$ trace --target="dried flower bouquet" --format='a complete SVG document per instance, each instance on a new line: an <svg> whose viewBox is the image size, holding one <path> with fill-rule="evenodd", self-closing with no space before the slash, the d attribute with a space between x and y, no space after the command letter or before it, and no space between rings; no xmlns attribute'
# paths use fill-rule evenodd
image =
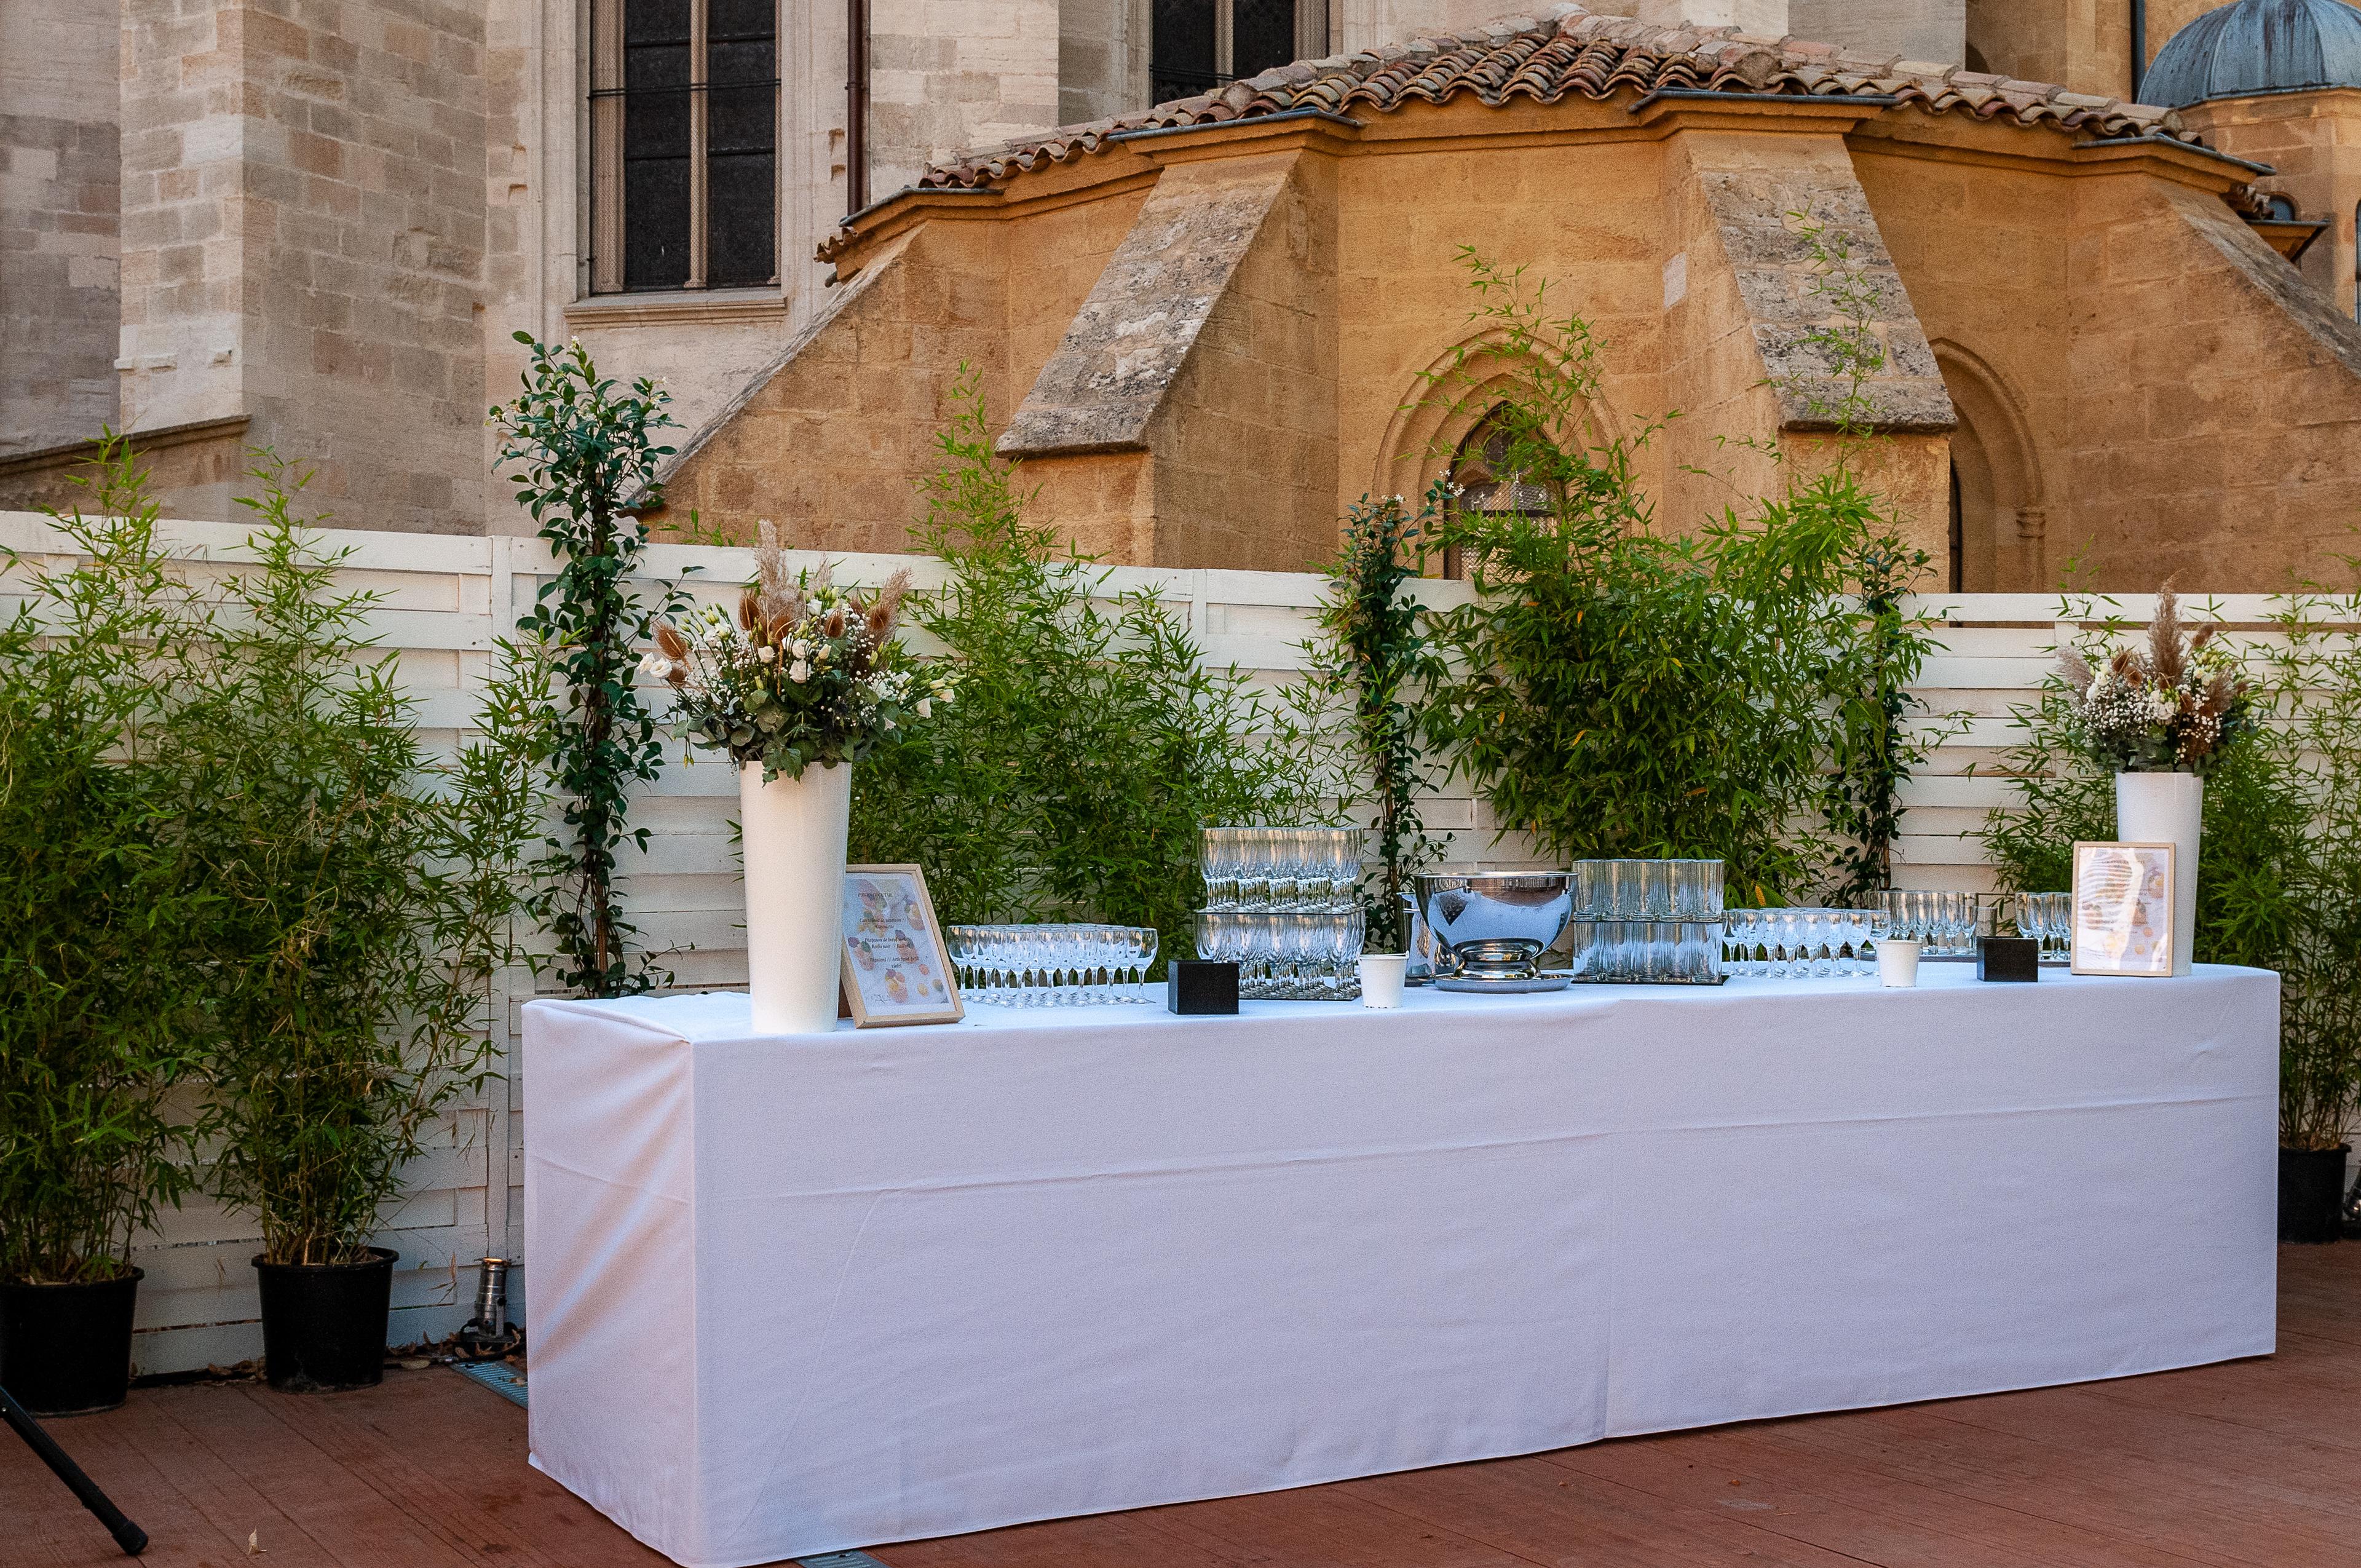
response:
<svg viewBox="0 0 2361 1568"><path fill-rule="evenodd" d="M901 571L880 588L867 593L836 587L827 567L790 575L776 526L761 521L756 579L741 595L734 618L717 605L656 628L656 646L642 661L643 671L665 681L676 694L678 714L694 743L728 753L738 764L761 762L765 782L781 775L798 779L807 766L858 762L888 734L951 700L954 682L948 670L918 667L893 634L910 578Z"/></svg>
<svg viewBox="0 0 2361 1568"><path fill-rule="evenodd" d="M2146 649L2122 648L2096 669L2080 651L2069 647L2059 654L2061 670L2074 698L2072 721L2076 741L2092 758L2118 773L2170 772L2206 774L2255 723L2250 688L2233 655L2214 642L2210 626L2189 635L2180 620L2177 594L2169 581L2160 591Z"/></svg>

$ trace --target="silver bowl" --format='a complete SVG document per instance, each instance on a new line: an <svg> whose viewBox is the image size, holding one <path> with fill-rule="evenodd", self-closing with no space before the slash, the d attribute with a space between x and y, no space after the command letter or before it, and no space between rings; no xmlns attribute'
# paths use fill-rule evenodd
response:
<svg viewBox="0 0 2361 1568"><path fill-rule="evenodd" d="M1574 901L1571 872L1477 873L1466 875L1422 875L1417 878L1419 907L1434 937L1442 969L1464 978L1491 981L1528 981L1539 978L1539 956L1557 941L1572 917Z"/></svg>

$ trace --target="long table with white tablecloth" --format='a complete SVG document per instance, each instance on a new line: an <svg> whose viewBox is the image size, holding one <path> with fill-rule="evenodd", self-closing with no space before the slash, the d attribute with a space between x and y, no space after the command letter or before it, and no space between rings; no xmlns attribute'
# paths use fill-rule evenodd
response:
<svg viewBox="0 0 2361 1568"><path fill-rule="evenodd" d="M2188 979L1979 983L1969 968L1928 964L1915 992L1839 979L1477 997L1415 991L1398 1013L1345 1004L1247 1003L1238 1017L1175 1017L1159 1006L972 1010L966 1025L756 1037L741 993L532 1004L525 1010L526 1240L533 1462L648 1543L691 1568L720 1568L1047 1518L1266 1490L1688 1426L2136 1374L2273 1350L2278 980L2262 971L2202 967Z"/></svg>

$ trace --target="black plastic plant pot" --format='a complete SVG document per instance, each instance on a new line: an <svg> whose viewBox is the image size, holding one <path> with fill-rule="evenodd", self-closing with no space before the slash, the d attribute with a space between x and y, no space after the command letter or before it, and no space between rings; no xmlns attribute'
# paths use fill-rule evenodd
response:
<svg viewBox="0 0 2361 1568"><path fill-rule="evenodd" d="M143 1272L135 1268L118 1277L93 1283L64 1284L0 1283L0 1384L34 1415L50 1417L110 1409L124 1404L127 1395L137 1289Z"/></svg>
<svg viewBox="0 0 2361 1568"><path fill-rule="evenodd" d="M2316 1244L2340 1241L2343 1229L2342 1208L2347 1145L2332 1150L2279 1150L2278 1240L2284 1243Z"/></svg>
<svg viewBox="0 0 2361 1568"><path fill-rule="evenodd" d="M252 1260L258 1275L267 1381L273 1390L298 1393L323 1392L373 1387L381 1382L387 1343L393 1251L371 1247L366 1261L324 1265L270 1264L258 1255Z"/></svg>

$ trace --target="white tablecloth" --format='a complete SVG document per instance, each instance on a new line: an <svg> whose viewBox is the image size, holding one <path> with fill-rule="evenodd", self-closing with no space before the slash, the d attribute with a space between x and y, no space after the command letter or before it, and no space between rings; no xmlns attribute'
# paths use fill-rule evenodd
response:
<svg viewBox="0 0 2361 1568"><path fill-rule="evenodd" d="M2112 1376L2270 1352L2274 1343L2277 978L2213 968L2187 979L1977 983L1968 969L1930 964L1916 992L1857 981L1622 989L1484 1000L1414 992L1406 1010L1251 1003L1238 1018L1183 1019L1141 1005L1037 1014L979 1007L967 1025L752 1038L742 995L531 1004L525 1021L527 1261L533 1462L651 1545L694 1568L716 1568L1052 1517L1264 1490L1702 1424Z"/></svg>

